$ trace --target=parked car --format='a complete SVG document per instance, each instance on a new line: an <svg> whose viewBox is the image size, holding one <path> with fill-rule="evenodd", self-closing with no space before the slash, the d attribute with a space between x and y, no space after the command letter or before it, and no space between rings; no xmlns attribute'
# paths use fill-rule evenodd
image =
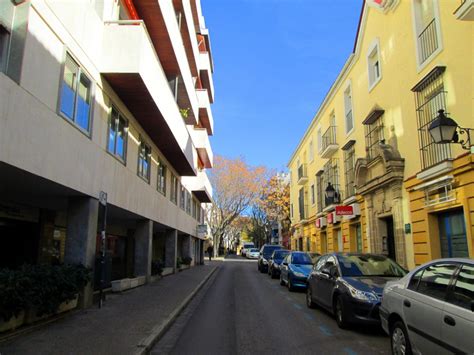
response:
<svg viewBox="0 0 474 355"><path fill-rule="evenodd" d="M309 276L306 299L307 306L311 308L317 304L328 310L334 314L339 327L344 328L353 323L365 323L380 324L379 309L382 297L383 288L387 281L396 280L404 276L406 272L400 265L383 255L352 253L331 253L320 257Z"/></svg>
<svg viewBox="0 0 474 355"><path fill-rule="evenodd" d="M246 256L247 250L248 250L255 247L253 242L244 242L241 251L241 256Z"/></svg>
<svg viewBox="0 0 474 355"><path fill-rule="evenodd" d="M274 250L284 249L281 245L278 245L264 244L260 250L260 254L258 260L258 270L263 273L268 271L268 262Z"/></svg>
<svg viewBox="0 0 474 355"><path fill-rule="evenodd" d="M287 255L291 252L290 251L285 249L274 250L268 262L268 274L272 277L270 278L275 278L279 277L280 273L280 266L282 262L286 255Z"/></svg>
<svg viewBox="0 0 474 355"><path fill-rule="evenodd" d="M251 248L250 250L249 248L246 254L246 257L249 259L258 259L259 257L259 250L256 248Z"/></svg>
<svg viewBox="0 0 474 355"><path fill-rule="evenodd" d="M450 353L463 354L474 354L474 259L441 259L432 261L417 268L398 281L388 282L384 290L382 304L380 308L380 315L382 327L390 335L392 354L409 354L413 353L434 354Z"/></svg>
<svg viewBox="0 0 474 355"><path fill-rule="evenodd" d="M292 291L296 288L307 288L307 279L313 267L312 260L309 254L305 252L295 251L291 252L285 257L280 266L280 285L287 285L289 290Z"/></svg>

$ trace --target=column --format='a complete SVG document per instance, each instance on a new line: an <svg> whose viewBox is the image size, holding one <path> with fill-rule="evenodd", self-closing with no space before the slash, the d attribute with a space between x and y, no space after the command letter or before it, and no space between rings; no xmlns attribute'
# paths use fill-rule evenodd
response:
<svg viewBox="0 0 474 355"><path fill-rule="evenodd" d="M134 272L135 276L146 276L147 282L149 282L151 278L151 271L152 249L153 226L153 222L149 220L138 221L134 236L135 245L135 249Z"/></svg>
<svg viewBox="0 0 474 355"><path fill-rule="evenodd" d="M174 230L170 230L166 231L165 254L165 267L169 267L173 268L173 273L176 273L177 247L178 235L177 230L172 229Z"/></svg>
<svg viewBox="0 0 474 355"><path fill-rule="evenodd" d="M88 197L77 197L75 198L70 198L68 202L67 233L65 247L65 263L74 264L81 264L92 269L94 268L98 217L98 200ZM83 308L90 306L93 302L93 287L91 282L84 289L79 299L79 306Z"/></svg>
<svg viewBox="0 0 474 355"><path fill-rule="evenodd" d="M182 254L183 258L185 257L189 257L194 258L191 247L192 249L191 235L187 235L183 237L183 247Z"/></svg>

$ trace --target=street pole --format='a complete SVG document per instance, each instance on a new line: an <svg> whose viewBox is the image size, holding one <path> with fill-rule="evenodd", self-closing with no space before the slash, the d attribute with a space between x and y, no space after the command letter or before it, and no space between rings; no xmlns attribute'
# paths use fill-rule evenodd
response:
<svg viewBox="0 0 474 355"><path fill-rule="evenodd" d="M106 244L106 236L107 214L107 193L101 191L99 197L100 203L103 208L103 213L101 233L101 246L100 269L100 276L99 295L100 299L99 300L99 308L101 308L105 299L105 295L103 291L105 284L105 266Z"/></svg>

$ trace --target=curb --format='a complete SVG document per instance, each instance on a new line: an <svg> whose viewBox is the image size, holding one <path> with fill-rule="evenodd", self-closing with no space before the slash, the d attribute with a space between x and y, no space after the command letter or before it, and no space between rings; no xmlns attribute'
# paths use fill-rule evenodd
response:
<svg viewBox="0 0 474 355"><path fill-rule="evenodd" d="M159 339L161 339L166 332L172 325L184 309L211 277L218 269L218 266L216 266L183 301L179 306L174 309L165 321L158 325L153 328L150 335L140 341L137 346L139 349L133 355L144 355L148 354L151 349Z"/></svg>

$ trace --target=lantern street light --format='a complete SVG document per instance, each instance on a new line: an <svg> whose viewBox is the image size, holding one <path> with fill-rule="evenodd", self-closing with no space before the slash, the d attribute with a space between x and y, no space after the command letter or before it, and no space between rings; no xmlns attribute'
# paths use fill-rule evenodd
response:
<svg viewBox="0 0 474 355"><path fill-rule="evenodd" d="M472 146L470 138L470 131L473 131L473 129L460 127L453 119L445 115L444 110L438 110L438 115L431 123L428 130L434 142L438 144L452 143L456 143L461 145L463 149L470 150L472 152L474 147ZM460 139L459 135L466 135L466 139Z"/></svg>
<svg viewBox="0 0 474 355"><path fill-rule="evenodd" d="M328 182L328 185L325 191L325 198L326 206L336 203L338 198L338 194L330 182Z"/></svg>

